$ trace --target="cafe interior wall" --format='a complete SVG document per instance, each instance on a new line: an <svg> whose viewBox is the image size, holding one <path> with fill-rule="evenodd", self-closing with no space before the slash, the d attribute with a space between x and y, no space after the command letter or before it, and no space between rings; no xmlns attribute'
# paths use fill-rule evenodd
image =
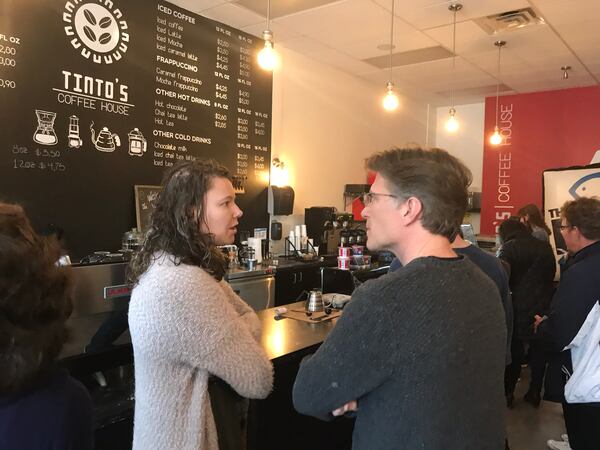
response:
<svg viewBox="0 0 600 450"><path fill-rule="evenodd" d="M346 184L365 184L367 179L364 164L365 158L374 153L391 147L414 143L424 145L428 128L430 133L429 142L433 142L435 119L431 113L429 129L427 125L427 104L400 95L400 108L392 113L384 111L381 104L385 91L384 85L379 88L357 77L348 74L299 54L280 45L278 49L281 60L280 67L274 71L272 119L272 157L283 161L289 173L289 184L295 191L293 214L289 216L272 216L270 220L277 220L283 224L283 237L287 236L294 225L304 223L304 209L313 206L335 206L339 212L345 211L343 193ZM278 241L271 250L277 254L283 253L283 241ZM346 210L351 211L349 203Z"/></svg>
<svg viewBox="0 0 600 450"><path fill-rule="evenodd" d="M482 192L482 178L484 135L485 103L456 105L456 116L459 121L460 127L454 134L448 133L444 126L447 119L449 106L439 107L436 112L435 141L435 146L446 150L461 160L472 172L473 180L470 190L476 192ZM468 213L464 221L472 224L476 234L480 233L480 213Z"/></svg>

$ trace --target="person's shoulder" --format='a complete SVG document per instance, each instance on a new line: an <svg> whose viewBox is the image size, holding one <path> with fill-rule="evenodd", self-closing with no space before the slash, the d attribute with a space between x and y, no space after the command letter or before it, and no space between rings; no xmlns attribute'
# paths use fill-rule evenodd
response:
<svg viewBox="0 0 600 450"><path fill-rule="evenodd" d="M23 399L27 404L36 404L38 411L47 411L52 410L52 416L57 420L62 421L64 416L70 414L75 411L79 414L87 414L91 415L93 407L91 398L88 391L83 384L74 378L63 368L56 368L48 375L43 380L38 387L31 390Z"/></svg>
<svg viewBox="0 0 600 450"><path fill-rule="evenodd" d="M494 272L505 274L502 264L499 258L495 256L490 253L483 250L478 247L472 245L468 247L463 249L455 249L456 252L464 255L471 259L476 265L485 265L486 268L488 268Z"/></svg>
<svg viewBox="0 0 600 450"><path fill-rule="evenodd" d="M204 284L217 281L201 267L181 262L177 257L166 253L157 254L147 270L140 279L139 285L143 285L148 283L153 285L153 287L162 286L166 286L171 289L181 286L186 286L192 283L195 284L199 283Z"/></svg>
<svg viewBox="0 0 600 450"><path fill-rule="evenodd" d="M590 251L580 259L573 262L564 272L563 276L568 278L576 276L577 277L586 277L593 274L593 279L599 281L600 279L597 275L600 270L600 246Z"/></svg>
<svg viewBox="0 0 600 450"><path fill-rule="evenodd" d="M79 381L70 375L66 374L64 378L64 390L68 395L71 400L79 405L85 410L88 405L91 409L92 405L92 401L89 393L86 387Z"/></svg>

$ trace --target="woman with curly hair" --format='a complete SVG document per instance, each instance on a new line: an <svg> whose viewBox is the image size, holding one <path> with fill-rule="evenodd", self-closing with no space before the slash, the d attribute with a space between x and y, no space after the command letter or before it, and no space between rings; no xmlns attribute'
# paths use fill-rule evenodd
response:
<svg viewBox="0 0 600 450"><path fill-rule="evenodd" d="M535 204L527 204L519 209L518 214L520 221L530 229L532 236L542 241L549 242L549 236L551 232L550 228L547 226L539 209Z"/></svg>
<svg viewBox="0 0 600 450"><path fill-rule="evenodd" d="M130 275L134 286L129 309L129 323L134 352L136 382L133 450L162 449L215 450L221 448L243 448L241 426L225 434L215 423L215 417L241 417L240 410L232 409L217 415L216 409L225 406L209 397L209 381L222 380L242 397L265 398L272 388L272 365L259 344L260 324L254 311L238 297L223 279L226 266L224 257L216 246L233 243L241 211L235 203L235 193L228 170L214 161L195 161L178 164L166 173L151 225L142 248L132 262Z"/></svg>
<svg viewBox="0 0 600 450"><path fill-rule="evenodd" d="M61 254L56 241L43 239L34 232L22 208L17 205L0 203L0 449L93 449L92 403L87 390L67 374L66 370L57 367L56 360L67 337L65 322L72 312L72 284L68 268L56 266L56 262Z"/></svg>

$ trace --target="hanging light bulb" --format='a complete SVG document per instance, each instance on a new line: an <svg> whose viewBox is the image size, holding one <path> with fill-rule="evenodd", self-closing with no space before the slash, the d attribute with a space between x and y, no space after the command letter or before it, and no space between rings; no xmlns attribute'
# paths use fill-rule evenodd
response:
<svg viewBox="0 0 600 450"><path fill-rule="evenodd" d="M273 40L272 32L269 30L265 30L263 33L263 38L265 41L265 45L263 49L262 48L258 55L258 60L259 66L265 70L272 71L275 67L277 63L277 56L273 46L272 38Z"/></svg>
<svg viewBox="0 0 600 450"><path fill-rule="evenodd" d="M565 65L566 66L562 66L561 69L563 72L563 77L561 77L565 80L569 78L569 72L567 71L571 70L571 66Z"/></svg>
<svg viewBox="0 0 600 450"><path fill-rule="evenodd" d="M451 92L451 106L449 110L449 117L445 125L446 130L450 133L455 133L459 128L459 123L455 116L456 114L454 94L454 87L452 87ZM453 14L453 42L452 71L454 76L456 71L455 67L456 55L456 13L462 9L462 4L458 3L454 3L448 6L448 8Z"/></svg>
<svg viewBox="0 0 600 450"><path fill-rule="evenodd" d="M386 111L393 111L399 107L399 101L398 97L394 91L394 84L391 82L387 82L387 92L383 100L383 106Z"/></svg>
<svg viewBox="0 0 600 450"><path fill-rule="evenodd" d="M273 34L269 27L270 25L270 0L268 0L267 5L266 29L263 33L263 39L265 42L264 48L258 53L258 63L261 68L265 70L272 71L276 67L278 59L276 53L274 49Z"/></svg>
<svg viewBox="0 0 600 450"><path fill-rule="evenodd" d="M448 132L452 133L456 132L459 128L459 123L455 116L456 112L455 108L450 108L449 113L449 117L445 124L445 127Z"/></svg>
<svg viewBox="0 0 600 450"><path fill-rule="evenodd" d="M395 0L392 0L391 11L390 43L389 46L389 80L386 87L387 91L382 103L385 110L389 112L393 111L397 109L399 105L399 99L397 95L394 90L394 84L392 80L393 71L392 60L392 52L394 48L393 41L394 10L395 8Z"/></svg>
<svg viewBox="0 0 600 450"><path fill-rule="evenodd" d="M494 133L490 136L489 141L491 145L496 146L500 145L503 140L502 136L499 131L498 123L499 101L499 94L500 72L500 65L501 49L507 42L500 40L493 43L498 49L497 89L496 94L496 117Z"/></svg>
<svg viewBox="0 0 600 450"><path fill-rule="evenodd" d="M494 133L491 135L489 140L490 144L495 146L500 145L502 141L502 137L499 131L499 130L498 126L495 126Z"/></svg>

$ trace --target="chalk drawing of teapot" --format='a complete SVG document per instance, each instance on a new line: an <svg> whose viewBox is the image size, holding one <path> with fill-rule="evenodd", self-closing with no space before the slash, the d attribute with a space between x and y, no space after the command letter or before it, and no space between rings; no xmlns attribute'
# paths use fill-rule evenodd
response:
<svg viewBox="0 0 600 450"><path fill-rule="evenodd" d="M111 133L107 127L103 127L96 138L95 132L93 128L94 122L90 124L91 135L91 139L96 149L102 152L113 152L116 148L116 147L121 145L119 136L115 133Z"/></svg>

